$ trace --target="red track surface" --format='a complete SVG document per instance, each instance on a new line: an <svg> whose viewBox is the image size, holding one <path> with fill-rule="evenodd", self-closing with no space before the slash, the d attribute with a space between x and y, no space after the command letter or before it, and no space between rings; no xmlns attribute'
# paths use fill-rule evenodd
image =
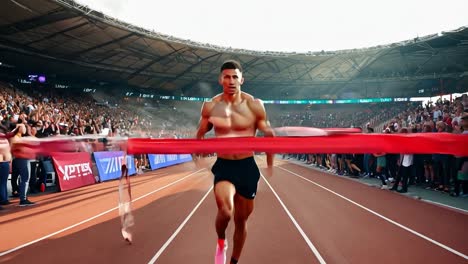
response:
<svg viewBox="0 0 468 264"><path fill-rule="evenodd" d="M266 179L279 197L280 202L263 177L259 184L255 210L249 221L249 232L240 263L320 263L318 255L323 259L323 263L468 263L468 237L467 232L468 214L426 203L387 191L383 191L351 180L278 160L274 177ZM132 189L134 200L135 228L133 245L127 245L121 237L117 206L117 181L103 183L62 193L56 193L33 197L36 206L23 208L10 204L0 214L0 263L148 263L153 259L157 263L212 263L216 240L214 225L216 209L212 191L182 227L183 223L212 186L212 176L208 170L197 171L192 162L132 177ZM232 238L233 226L231 222L227 234ZM69 227L92 217L95 218L74 227ZM28 246L24 244L46 237ZM264 160L257 158L259 164L264 165ZM69 228L52 236L52 233ZM232 250L232 240L229 240L230 250ZM180 232L173 236L180 226ZM292 223L291 215L297 224Z"/></svg>

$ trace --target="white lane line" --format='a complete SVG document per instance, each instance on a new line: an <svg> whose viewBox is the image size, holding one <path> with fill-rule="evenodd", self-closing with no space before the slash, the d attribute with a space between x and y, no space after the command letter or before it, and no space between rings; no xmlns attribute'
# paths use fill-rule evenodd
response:
<svg viewBox="0 0 468 264"><path fill-rule="evenodd" d="M189 220L195 212L200 206L213 189L212 185L210 188L199 202L185 219L174 232L159 250L148 263L151 264L155 263L156 261L161 255L164 251L174 239Z"/></svg>
<svg viewBox="0 0 468 264"><path fill-rule="evenodd" d="M275 196L289 217L298 230L301 235L306 242L309 247L312 251L321 264L326 264L325 260L323 258L320 254L316 247L313 244L300 226L283 202L275 191L264 176L262 175L263 180L264 180Z"/></svg>
<svg viewBox="0 0 468 264"><path fill-rule="evenodd" d="M204 168L192 173L191 173L176 181L159 188L148 193L139 197L132 201L132 202L137 201L146 197L157 192L173 185L195 174L196 174L201 171L205 170ZM114 209L119 207L118 206L114 208Z"/></svg>
<svg viewBox="0 0 468 264"><path fill-rule="evenodd" d="M8 254L36 243L56 235L64 232L78 226L91 221L102 216L111 212L114 210L118 209L118 206L117 206L94 216L72 225L52 233L37 239L24 244L23 244L11 249L0 253L0 257L4 256ZM137 201L152 194L171 186L201 171L205 170L206 169L201 169L197 171L189 174L178 180L152 191L133 200L133 202Z"/></svg>
<svg viewBox="0 0 468 264"><path fill-rule="evenodd" d="M408 195L404 195L408 197L417 199L423 202L429 203L435 205L439 205L437 206L449 208L466 214L468 211L462 208L452 206L434 201L423 198L419 196L413 195L410 192ZM305 166L307 165L301 162L296 162L292 160L288 160L287 162L293 164L316 171L336 176L336 174L331 172L321 170L315 167ZM356 182L359 182L365 185L373 187L377 187L376 185L372 183L357 181L355 179L349 178L344 178L344 179ZM380 188L379 184L378 188ZM422 199L418 199L418 197L420 198ZM380 179L379 182L380 184Z"/></svg>
<svg viewBox="0 0 468 264"><path fill-rule="evenodd" d="M350 199L331 190L319 184L300 175L289 170L285 169L281 167L277 167L290 173L323 189L334 194L339 197L377 216L403 229L430 242L446 250L463 258L468 260L468 256L439 242L428 237L403 225L384 216Z"/></svg>

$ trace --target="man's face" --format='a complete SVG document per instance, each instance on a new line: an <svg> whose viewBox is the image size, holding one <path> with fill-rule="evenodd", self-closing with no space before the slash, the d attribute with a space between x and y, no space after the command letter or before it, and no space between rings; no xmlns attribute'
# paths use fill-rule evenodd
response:
<svg viewBox="0 0 468 264"><path fill-rule="evenodd" d="M464 130L468 129L468 118L466 116L468 115L465 115L465 118L462 118L460 123L461 127L465 128L464 129Z"/></svg>
<svg viewBox="0 0 468 264"><path fill-rule="evenodd" d="M226 69L221 72L219 82L223 87L223 91L224 93L229 95L233 95L240 92L240 88L243 83L244 79L243 80L242 73L238 70L240 69Z"/></svg>

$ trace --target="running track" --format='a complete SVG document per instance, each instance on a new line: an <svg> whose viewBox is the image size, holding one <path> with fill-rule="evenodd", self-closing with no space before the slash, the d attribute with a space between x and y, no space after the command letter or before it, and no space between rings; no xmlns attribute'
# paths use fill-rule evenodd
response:
<svg viewBox="0 0 468 264"><path fill-rule="evenodd" d="M433 205L388 191L383 191L346 178L328 174L278 159L274 177L260 179L254 212L249 221L249 232L240 263L459 263L468 263L468 213ZM121 237L117 206L117 181L108 182L61 193L53 193L31 198L39 204L33 207L21 208L12 204L0 213L0 263L162 263L212 263L216 240L214 225L216 208L212 191L212 176L207 169L198 170L192 162L132 177L132 189L134 200L134 213L136 222L133 245L127 245ZM232 221L226 234L232 239L233 227ZM256 157L261 167L265 165L263 158ZM228 240L231 252L233 240Z"/></svg>

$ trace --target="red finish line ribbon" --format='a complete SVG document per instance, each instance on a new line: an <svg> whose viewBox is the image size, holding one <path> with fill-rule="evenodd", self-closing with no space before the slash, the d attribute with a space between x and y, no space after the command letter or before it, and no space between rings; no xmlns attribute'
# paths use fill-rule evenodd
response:
<svg viewBox="0 0 468 264"><path fill-rule="evenodd" d="M240 153L252 151L258 152L279 153L378 153L423 154L449 154L459 156L468 156L468 135L460 135L445 133L392 134L376 134L338 133L325 136L287 137L241 137L198 139L150 139L134 138L128 139L127 150L128 154L170 154L193 153Z"/></svg>
<svg viewBox="0 0 468 264"><path fill-rule="evenodd" d="M359 130L351 129L326 129L287 127L274 130L279 133L290 136L266 137L245 137L215 138L198 140L194 139L167 139L125 138L111 137L101 141L97 140L105 138L101 136L61 137L54 137L42 139L24 137L17 143L12 144L12 152L15 157L29 158L33 159L38 156L47 156L54 152L93 152L93 146L105 145L110 146L114 149L127 150L128 154L173 154L196 153L243 153L251 151L257 152L280 153L378 153L435 154L449 154L457 156L468 156L468 135L460 135L445 133L388 134L361 134Z"/></svg>

